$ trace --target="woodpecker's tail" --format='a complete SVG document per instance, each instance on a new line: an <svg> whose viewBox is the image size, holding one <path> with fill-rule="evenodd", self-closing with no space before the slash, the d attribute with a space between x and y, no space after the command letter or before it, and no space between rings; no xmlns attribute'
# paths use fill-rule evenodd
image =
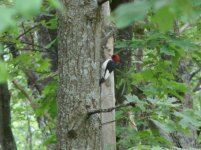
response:
<svg viewBox="0 0 201 150"><path fill-rule="evenodd" d="M102 83L106 81L105 80L103 77L99 80L99 85L100 87Z"/></svg>

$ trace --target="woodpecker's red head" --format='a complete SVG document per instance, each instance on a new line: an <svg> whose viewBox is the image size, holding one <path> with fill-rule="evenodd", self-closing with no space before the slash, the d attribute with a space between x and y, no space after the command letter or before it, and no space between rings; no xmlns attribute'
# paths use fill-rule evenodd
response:
<svg viewBox="0 0 201 150"><path fill-rule="evenodd" d="M113 54L115 55L111 55L113 56L111 57L114 62L120 62L120 56L117 54Z"/></svg>

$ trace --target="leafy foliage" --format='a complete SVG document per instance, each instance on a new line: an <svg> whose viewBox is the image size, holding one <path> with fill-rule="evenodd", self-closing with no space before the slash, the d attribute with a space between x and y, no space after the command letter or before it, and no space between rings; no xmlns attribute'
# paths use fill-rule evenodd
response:
<svg viewBox="0 0 201 150"><path fill-rule="evenodd" d="M11 99L12 127L18 149L29 149L31 145L32 149L39 149L43 150L46 146L55 142L55 121L57 114L56 103L57 81L57 74L51 70L53 60L49 57L52 52L55 56L57 42L56 37L51 37L52 41L44 46L42 45L38 39L39 34L38 33L42 26L48 30L49 34L56 31L57 26L57 22L55 14L55 8L62 8L60 2L56 0L43 1L41 0L33 0L29 1L23 0L6 1L6 0L0 3L0 58L0 83L8 82L10 91L12 95ZM46 16L42 19L38 19L40 15Z"/></svg>
<svg viewBox="0 0 201 150"><path fill-rule="evenodd" d="M120 120L120 124L117 129L117 136L120 137L118 143L119 147L134 149L172 149L174 145L170 139L172 134L179 132L183 134L190 134L192 130L196 131L200 126L200 103L197 103L199 98L195 98L196 95L200 95L200 90L195 90L198 85L200 88L200 81L201 75L199 70L201 58L200 55L200 22L199 13L201 9L200 3L188 0L181 1L176 0L174 1L137 1L122 5L113 12L113 17L118 27L123 28L129 25L134 28L133 38L130 40L120 40L116 42L116 51L122 56L126 55L125 59L130 62L130 67L120 67L116 74L116 89L120 92L121 97L125 96L125 101L132 101L136 103L135 108L125 109L117 113L116 120ZM121 120L127 120L128 125L121 125ZM186 104L190 96L190 101L187 106ZM128 58L127 52L130 54ZM190 106L194 103L193 107Z"/></svg>
<svg viewBox="0 0 201 150"><path fill-rule="evenodd" d="M120 40L116 41L116 51L123 55L130 53L130 58L125 60L131 63L130 67L125 67L119 68L116 73L116 87L122 97L127 101L136 103L136 107L130 107L119 110L116 114L116 120L121 122L128 121L127 125L117 125L118 146L130 149L141 150L177 149L169 138L168 135L178 132L185 134L189 133L193 130L198 130L201 123L200 114L201 107L200 98L201 75L199 70L201 65L201 54L200 50L201 32L201 22L200 18L201 6L201 2L197 0L135 0L134 2L123 4L114 11L111 18L119 28L124 28L130 26L135 29L133 33L133 38L129 40ZM57 54L57 37L51 37L51 41L43 45L38 39L41 26L50 33L55 32L57 28L57 19L55 15L55 8L63 9L61 3L56 0L46 0L48 1L36 0L29 1L23 0L17 0L11 1L5 0L0 3L0 76L0 83L9 82L9 89L12 95L11 103L12 113L12 125L18 149L27 149L31 145L36 149L43 149L50 144L55 144L56 140L55 131L55 122L57 115L56 101L57 83L57 73L51 69L53 60L48 56ZM192 107L185 108L188 95L193 102ZM144 52L140 55L137 53L140 49ZM28 138L32 138L32 143L28 143ZM38 16L44 16L42 19ZM201 136L198 141L201 142ZM43 124L40 123L41 119Z"/></svg>

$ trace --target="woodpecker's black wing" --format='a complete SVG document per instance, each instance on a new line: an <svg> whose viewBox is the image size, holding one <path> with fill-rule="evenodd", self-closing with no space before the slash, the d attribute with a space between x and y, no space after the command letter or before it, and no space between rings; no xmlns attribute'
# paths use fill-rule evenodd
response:
<svg viewBox="0 0 201 150"><path fill-rule="evenodd" d="M116 66L116 63L112 60L110 60L107 65L105 70L104 77L105 80L109 77L112 72L112 70L113 72Z"/></svg>
<svg viewBox="0 0 201 150"><path fill-rule="evenodd" d="M109 77L112 72L112 70L113 72L116 67L116 63L112 60L109 60L107 63L104 74L100 80L99 83L100 86L104 81L105 83L105 80Z"/></svg>

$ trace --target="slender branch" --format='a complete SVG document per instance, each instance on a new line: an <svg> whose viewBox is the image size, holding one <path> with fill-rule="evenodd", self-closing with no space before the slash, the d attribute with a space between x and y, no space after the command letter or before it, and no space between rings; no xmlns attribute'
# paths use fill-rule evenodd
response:
<svg viewBox="0 0 201 150"><path fill-rule="evenodd" d="M35 104L32 96L29 96L29 95L22 86L17 83L17 81L13 80L12 81L12 82L18 90L20 90L23 95L27 98L31 105L34 110L37 108L37 107L36 102Z"/></svg>
<svg viewBox="0 0 201 150"><path fill-rule="evenodd" d="M135 105L135 103L133 102L128 102L130 103L123 104L113 107L105 109L99 109L88 112L88 116L90 116L94 114L100 113L104 113L111 112L116 109L117 109L130 106L134 107Z"/></svg>
<svg viewBox="0 0 201 150"><path fill-rule="evenodd" d="M21 91L22 94L27 98L30 103L32 108L34 109L32 110L36 110L38 107L36 103L35 104L34 99L31 95L30 97L29 95L22 86L17 83L17 81L13 80L12 81L12 82L19 91ZM47 114L49 113L45 113L44 116L45 118L53 122L55 121ZM40 127L40 123L39 119L41 119L41 117L37 117L37 121Z"/></svg>
<svg viewBox="0 0 201 150"><path fill-rule="evenodd" d="M45 51L45 52L49 52L50 50L49 49L39 45L31 43L25 41L21 41L21 43L25 44L35 47L37 47L45 50L42 51L46 50ZM50 52L56 54L56 52L52 51Z"/></svg>
<svg viewBox="0 0 201 150"><path fill-rule="evenodd" d="M29 32L39 26L40 25L36 25L30 28L26 31L23 32L23 33L16 37L16 41L17 40L21 37ZM8 44L4 49L8 48L9 46ZM12 42L10 42L10 44L15 44ZM2 38L2 37L1 36L1 38Z"/></svg>
<svg viewBox="0 0 201 150"><path fill-rule="evenodd" d="M32 30L39 26L40 25L36 25L30 28L26 31L25 31L16 38L17 39L18 39L26 34Z"/></svg>
<svg viewBox="0 0 201 150"><path fill-rule="evenodd" d="M194 72L190 75L190 80L198 73L201 71L201 66L199 69Z"/></svg>
<svg viewBox="0 0 201 150"><path fill-rule="evenodd" d="M200 88L201 84L201 77L193 90L193 92L195 92L201 90L201 86Z"/></svg>
<svg viewBox="0 0 201 150"><path fill-rule="evenodd" d="M196 88L192 91L196 92L201 90L201 87L197 87L199 88Z"/></svg>
<svg viewBox="0 0 201 150"><path fill-rule="evenodd" d="M50 51L46 50L40 50L28 48L23 48L21 49L17 49L20 50L24 51L22 50L27 51L25 50L30 51L28 50L33 51L44 52L51 53L55 53L55 52L48 50Z"/></svg>
<svg viewBox="0 0 201 150"><path fill-rule="evenodd" d="M181 33L187 29L187 28L191 26L191 24L189 23L184 24L179 30L179 33Z"/></svg>
<svg viewBox="0 0 201 150"><path fill-rule="evenodd" d="M58 75L58 71L54 72L49 73L49 74L46 78L46 79L53 78ZM42 81L43 80L45 79L39 79L38 82Z"/></svg>
<svg viewBox="0 0 201 150"><path fill-rule="evenodd" d="M48 50L48 49L39 45L38 45L24 41L21 41L21 43L33 46L47 50Z"/></svg>
<svg viewBox="0 0 201 150"><path fill-rule="evenodd" d="M105 125L118 121L124 119L122 118L118 119L117 119L110 121L102 123L101 125Z"/></svg>

